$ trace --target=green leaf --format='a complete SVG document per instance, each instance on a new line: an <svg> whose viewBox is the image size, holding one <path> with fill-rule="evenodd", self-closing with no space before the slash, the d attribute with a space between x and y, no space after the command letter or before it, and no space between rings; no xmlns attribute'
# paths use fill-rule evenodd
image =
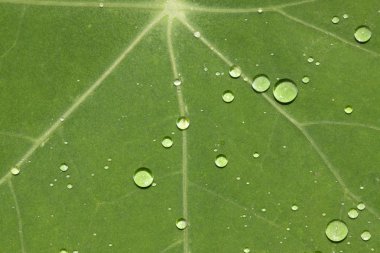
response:
<svg viewBox="0 0 380 253"><path fill-rule="evenodd" d="M0 89L0 152L0 252L145 252L370 252L379 250L380 188L380 106L380 74L379 1L310 0L234 1L189 0L110 2L31 0L0 0ZM292 80L298 88L297 99L287 104L278 103L272 93L278 79ZM266 75L272 84L264 93L255 92L250 85L258 75ZM359 43L353 36L359 26L367 26L373 34L367 43ZM229 70L233 65L242 70L241 76L229 77ZM138 168L149 168L134 179L143 189L136 185L133 178ZM347 105L353 109L351 113L344 112ZM154 178L152 183L148 171Z"/></svg>

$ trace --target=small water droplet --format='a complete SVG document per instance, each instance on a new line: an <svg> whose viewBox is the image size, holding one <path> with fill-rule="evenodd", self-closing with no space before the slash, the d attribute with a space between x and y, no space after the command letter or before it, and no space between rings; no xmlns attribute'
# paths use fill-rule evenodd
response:
<svg viewBox="0 0 380 253"><path fill-rule="evenodd" d="M180 79L176 79L173 81L173 85L176 86L178 86L182 84L182 81Z"/></svg>
<svg viewBox="0 0 380 253"><path fill-rule="evenodd" d="M370 240L371 236L370 232L368 231L363 231L361 235L362 240L366 241Z"/></svg>
<svg viewBox="0 0 380 253"><path fill-rule="evenodd" d="M312 57L310 57L306 60L310 63L314 62L314 58Z"/></svg>
<svg viewBox="0 0 380 253"><path fill-rule="evenodd" d="M292 205L291 210L296 211L297 211L299 207L296 205Z"/></svg>
<svg viewBox="0 0 380 253"><path fill-rule="evenodd" d="M357 205L357 209L361 211L365 209L366 207L364 203L360 203Z"/></svg>
<svg viewBox="0 0 380 253"><path fill-rule="evenodd" d="M355 31L354 36L357 42L361 43L365 43L369 41L371 39L372 33L369 27L365 26L359 26Z"/></svg>
<svg viewBox="0 0 380 253"><path fill-rule="evenodd" d="M338 24L340 20L339 17L335 16L334 16L331 21L333 24Z"/></svg>
<svg viewBox="0 0 380 253"><path fill-rule="evenodd" d="M260 156L261 155L257 152L253 153L253 155L254 158L259 158Z"/></svg>
<svg viewBox="0 0 380 253"><path fill-rule="evenodd" d="M310 82L310 78L308 76L304 76L302 79L302 81L305 85L306 84Z"/></svg>
<svg viewBox="0 0 380 253"><path fill-rule="evenodd" d="M298 88L297 87L292 81L287 79L284 79L277 82L273 90L273 94L275 98L278 102L286 104L291 102L294 101L297 96L298 92Z"/></svg>
<svg viewBox="0 0 380 253"><path fill-rule="evenodd" d="M193 35L195 36L193 37L200 38L201 36L201 35L199 31L195 31Z"/></svg>
<svg viewBox="0 0 380 253"><path fill-rule="evenodd" d="M188 128L190 124L190 122L189 118L185 117L179 117L177 120L176 124L177 126L180 130L184 130Z"/></svg>
<svg viewBox="0 0 380 253"><path fill-rule="evenodd" d="M351 114L353 111L353 110L352 106L348 105L344 108L344 112L347 114Z"/></svg>
<svg viewBox="0 0 380 253"><path fill-rule="evenodd" d="M172 139L168 136L167 136L163 138L162 142L161 142L163 147L168 148L172 147L173 143Z"/></svg>
<svg viewBox="0 0 380 253"><path fill-rule="evenodd" d="M255 77L252 83L252 88L257 92L264 92L269 89L270 85L270 81L268 77L265 75L259 75Z"/></svg>
<svg viewBox="0 0 380 253"><path fill-rule="evenodd" d="M179 218L176 222L176 227L180 230L184 230L187 226L187 221L183 218Z"/></svg>
<svg viewBox="0 0 380 253"><path fill-rule="evenodd" d="M244 248L243 251L245 253L250 253L250 249L248 248Z"/></svg>
<svg viewBox="0 0 380 253"><path fill-rule="evenodd" d="M15 176L18 175L19 175L20 171L21 170L15 167L13 167L13 169L12 167L10 171L11 173L11 174Z"/></svg>
<svg viewBox="0 0 380 253"><path fill-rule="evenodd" d="M147 168L140 168L135 171L133 178L133 179L136 185L141 188L146 188L152 185L153 181L153 175L151 171Z"/></svg>
<svg viewBox="0 0 380 253"><path fill-rule="evenodd" d="M347 14L343 14L343 18L345 19L349 18L349 15Z"/></svg>
<svg viewBox="0 0 380 253"><path fill-rule="evenodd" d="M222 154L221 154L217 156L215 160L215 165L220 168L223 168L227 166L228 162L228 160L226 156Z"/></svg>
<svg viewBox="0 0 380 253"><path fill-rule="evenodd" d="M230 67L229 74L232 78L239 78L241 76L242 72L241 68L238 66L236 65L234 65Z"/></svg>
<svg viewBox="0 0 380 253"><path fill-rule="evenodd" d="M262 8L258 8L257 12L260 14L262 14L263 13L263 9Z"/></svg>
<svg viewBox="0 0 380 253"><path fill-rule="evenodd" d="M58 252L61 253L67 253L69 252L65 249L62 249Z"/></svg>
<svg viewBox="0 0 380 253"><path fill-rule="evenodd" d="M359 214L357 210L353 208L349 210L348 213L349 218L354 219L356 219L357 218Z"/></svg>
<svg viewBox="0 0 380 253"><path fill-rule="evenodd" d="M223 101L227 103L229 103L233 101L234 99L234 95L232 91L228 90L224 92L222 96Z"/></svg>
<svg viewBox="0 0 380 253"><path fill-rule="evenodd" d="M74 188L73 187L73 185L71 184L67 184L67 188L70 189Z"/></svg>
<svg viewBox="0 0 380 253"><path fill-rule="evenodd" d="M104 7L104 3L99 3L99 7L102 8Z"/></svg>
<svg viewBox="0 0 380 253"><path fill-rule="evenodd" d="M347 236L348 233L348 229L346 225L343 221L339 220L332 220L327 226L325 232L327 238L333 242L340 242L344 240Z"/></svg>
<svg viewBox="0 0 380 253"><path fill-rule="evenodd" d="M67 164L63 163L64 164L61 164L59 168L62 172L66 172L69 168Z"/></svg>

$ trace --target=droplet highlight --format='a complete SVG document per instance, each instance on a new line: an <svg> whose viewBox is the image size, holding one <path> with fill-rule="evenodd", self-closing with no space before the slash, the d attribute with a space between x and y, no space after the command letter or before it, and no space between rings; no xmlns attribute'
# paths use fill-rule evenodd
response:
<svg viewBox="0 0 380 253"><path fill-rule="evenodd" d="M343 221L339 220L333 220L328 224L326 228L325 233L328 239L333 242L340 242L342 241L347 237L348 233L348 229L346 225Z"/></svg>
<svg viewBox="0 0 380 253"><path fill-rule="evenodd" d="M263 92L264 92L269 89L270 85L270 81L268 77L265 75L259 75L255 77L252 83L252 87L255 91L260 93Z"/></svg>
<svg viewBox="0 0 380 253"><path fill-rule="evenodd" d="M222 154L220 155L218 155L215 160L215 165L220 168L223 168L227 166L228 162L228 160L226 156Z"/></svg>
<svg viewBox="0 0 380 253"><path fill-rule="evenodd" d="M176 124L177 126L180 130L184 130L188 128L190 124L190 122L189 118L185 117L179 117L177 120Z"/></svg>
<svg viewBox="0 0 380 253"><path fill-rule="evenodd" d="M273 90L273 94L276 100L281 103L285 104L293 102L296 98L298 93L298 89L294 82L291 82L293 81L286 79L284 79L277 82Z"/></svg>
<svg viewBox="0 0 380 253"><path fill-rule="evenodd" d="M153 181L153 175L150 169L146 168L140 168L135 171L135 172L133 179L136 185L141 188L146 188L152 185Z"/></svg>
<svg viewBox="0 0 380 253"><path fill-rule="evenodd" d="M239 66L235 65L231 66L231 67L229 71L229 75L233 78L239 78L241 76L242 72L241 68Z"/></svg>
<svg viewBox="0 0 380 253"><path fill-rule="evenodd" d="M232 91L228 90L224 92L222 96L223 101L227 103L231 103L234 99L234 95Z"/></svg>
<svg viewBox="0 0 380 253"><path fill-rule="evenodd" d="M359 26L355 31L354 36L356 41L360 43L366 43L371 39L372 35L372 33L369 27L365 26Z"/></svg>

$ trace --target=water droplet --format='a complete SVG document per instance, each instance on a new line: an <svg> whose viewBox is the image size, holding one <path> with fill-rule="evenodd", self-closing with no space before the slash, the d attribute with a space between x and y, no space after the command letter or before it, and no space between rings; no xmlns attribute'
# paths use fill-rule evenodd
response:
<svg viewBox="0 0 380 253"><path fill-rule="evenodd" d="M370 232L368 231L363 231L361 235L362 240L366 241L370 240L371 236Z"/></svg>
<svg viewBox="0 0 380 253"><path fill-rule="evenodd" d="M184 130L188 128L190 124L190 122L189 118L185 117L179 117L177 120L176 124L177 126L180 130Z"/></svg>
<svg viewBox="0 0 380 253"><path fill-rule="evenodd" d="M291 210L296 211L297 211L299 207L296 205L292 205Z"/></svg>
<svg viewBox="0 0 380 253"><path fill-rule="evenodd" d="M71 184L67 184L67 188L70 189L74 188L73 187L73 185Z"/></svg>
<svg viewBox="0 0 380 253"><path fill-rule="evenodd" d="M172 147L173 143L172 139L168 136L167 136L163 138L162 142L161 142L163 147L168 148Z"/></svg>
<svg viewBox="0 0 380 253"><path fill-rule="evenodd" d="M67 253L69 252L65 249L62 249L58 252L61 253Z"/></svg>
<svg viewBox="0 0 380 253"><path fill-rule="evenodd" d="M366 207L364 203L360 203L357 205L357 209L361 211L365 209Z"/></svg>
<svg viewBox="0 0 380 253"><path fill-rule="evenodd" d="M253 153L253 157L255 158L259 158L260 154L258 152L254 152L256 153Z"/></svg>
<svg viewBox="0 0 380 253"><path fill-rule="evenodd" d="M20 171L21 170L15 167L13 167L13 169L12 167L10 171L11 173L11 174L15 176L18 175L19 175Z"/></svg>
<svg viewBox="0 0 380 253"><path fill-rule="evenodd" d="M69 168L67 164L63 163L64 164L61 164L59 168L62 172L66 172Z"/></svg>
<svg viewBox="0 0 380 253"><path fill-rule="evenodd" d="M228 90L224 92L222 96L223 101L227 103L229 103L233 101L234 99L234 93L233 95L232 91Z"/></svg>
<svg viewBox="0 0 380 253"><path fill-rule="evenodd" d="M333 24L338 24L340 20L339 17L335 16L334 16L331 21Z"/></svg>
<svg viewBox="0 0 380 253"><path fill-rule="evenodd" d="M228 160L225 155L221 154L222 155L218 155L215 160L215 165L220 168L223 168L227 166L228 162Z"/></svg>
<svg viewBox="0 0 380 253"><path fill-rule="evenodd" d="M346 19L350 16L347 14L343 14L343 18Z"/></svg>
<svg viewBox="0 0 380 253"><path fill-rule="evenodd" d="M187 226L187 221L183 218L181 218L177 220L176 223L176 227L181 230L184 230Z"/></svg>
<svg viewBox="0 0 380 253"><path fill-rule="evenodd" d="M244 248L243 251L245 253L250 253L250 249L248 248Z"/></svg>
<svg viewBox="0 0 380 253"><path fill-rule="evenodd" d="M348 213L349 218L354 219L356 219L357 218L359 214L357 210L353 208L349 210Z"/></svg>
<svg viewBox="0 0 380 253"><path fill-rule="evenodd" d="M351 114L353 112L353 108L349 105L348 105L344 108L344 112L347 114Z"/></svg>
<svg viewBox="0 0 380 253"><path fill-rule="evenodd" d="M308 76L304 76L302 79L302 81L305 85L306 84L310 82L310 78Z"/></svg>
<svg viewBox="0 0 380 253"><path fill-rule="evenodd" d="M260 14L262 14L263 13L263 9L262 8L258 8L257 12Z"/></svg>
<svg viewBox="0 0 380 253"><path fill-rule="evenodd" d="M259 75L255 77L252 83L252 88L257 92L264 92L269 89L270 85L270 81L268 77L265 75Z"/></svg>
<svg viewBox="0 0 380 253"><path fill-rule="evenodd" d="M310 63L314 62L314 58L312 57L310 57L306 60Z"/></svg>
<svg viewBox="0 0 380 253"><path fill-rule="evenodd" d="M229 75L233 78L239 78L241 76L242 72L241 68L238 66L235 65L231 66L231 67L229 71Z"/></svg>
<svg viewBox="0 0 380 253"><path fill-rule="evenodd" d="M147 168L140 168L135 171L133 178L133 179L136 185L142 188L146 188L150 186L153 182L153 175L151 171Z"/></svg>
<svg viewBox="0 0 380 253"><path fill-rule="evenodd" d="M199 31L195 31L193 35L195 36L193 37L200 38L201 36L201 35Z"/></svg>
<svg viewBox="0 0 380 253"><path fill-rule="evenodd" d="M328 239L332 241L333 242L340 242L344 240L347 236L348 232L348 229L346 225L343 221L339 220L333 220L327 225L325 233Z"/></svg>
<svg viewBox="0 0 380 253"><path fill-rule="evenodd" d="M175 79L173 82L174 86L178 86L182 84L182 81L179 79Z"/></svg>
<svg viewBox="0 0 380 253"><path fill-rule="evenodd" d="M369 41L371 39L372 33L369 27L365 26L359 26L355 31L354 36L357 42L361 43L365 43Z"/></svg>
<svg viewBox="0 0 380 253"><path fill-rule="evenodd" d="M99 7L102 8L104 7L104 3L99 3Z"/></svg>
<svg viewBox="0 0 380 253"><path fill-rule="evenodd" d="M281 103L289 103L293 101L294 101L297 96L298 92L297 86L290 80L286 79L284 79L277 82L273 90L273 94L276 100Z"/></svg>

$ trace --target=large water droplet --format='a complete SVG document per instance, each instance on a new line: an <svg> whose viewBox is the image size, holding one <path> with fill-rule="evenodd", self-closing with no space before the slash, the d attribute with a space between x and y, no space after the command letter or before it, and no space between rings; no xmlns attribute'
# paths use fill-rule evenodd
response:
<svg viewBox="0 0 380 253"><path fill-rule="evenodd" d="M64 164L61 164L59 168L62 172L66 172L69 168L67 164L63 163Z"/></svg>
<svg viewBox="0 0 380 253"><path fill-rule="evenodd" d="M349 210L348 213L349 218L354 219L356 219L357 218L359 214L357 210L353 208Z"/></svg>
<svg viewBox="0 0 380 253"><path fill-rule="evenodd" d="M339 220L333 220L327 225L325 233L328 239L334 242L340 242L344 240L347 236L348 232L348 229L346 225L343 221Z"/></svg>
<svg viewBox="0 0 380 253"><path fill-rule="evenodd" d="M176 227L181 230L184 230L187 226L187 221L183 218L179 218L176 222Z"/></svg>
<svg viewBox="0 0 380 253"><path fill-rule="evenodd" d="M259 75L255 77L252 83L252 87L255 91L260 92L264 92L269 89L270 85L270 81L268 77L265 75Z"/></svg>
<svg viewBox="0 0 380 253"><path fill-rule="evenodd" d="M15 175L19 175L20 171L21 170L16 167L11 168L11 171L10 171L12 175L17 176Z"/></svg>
<svg viewBox="0 0 380 253"><path fill-rule="evenodd" d="M357 205L357 209L362 211L362 209L363 211L366 207L364 203L360 203Z"/></svg>
<svg viewBox="0 0 380 253"><path fill-rule="evenodd" d="M153 175L151 171L147 168L140 168L135 171L133 178L133 179L136 185L142 188L146 188L150 186L153 182Z"/></svg>
<svg viewBox="0 0 380 253"><path fill-rule="evenodd" d="M366 241L370 240L371 236L370 232L368 231L363 231L361 235L362 240Z"/></svg>
<svg viewBox="0 0 380 253"><path fill-rule="evenodd" d="M222 96L223 101L227 103L229 103L233 101L234 99L234 93L233 95L232 91L228 90L224 92Z"/></svg>
<svg viewBox="0 0 380 253"><path fill-rule="evenodd" d="M163 147L168 148L172 147L173 143L172 139L168 136L167 136L163 138L162 142L161 142Z"/></svg>
<svg viewBox="0 0 380 253"><path fill-rule="evenodd" d="M275 86L273 90L273 94L275 98L278 102L286 104L291 102L294 101L297 96L298 92L298 89L296 85L290 80L286 79L281 79L283 80L278 81Z"/></svg>
<svg viewBox="0 0 380 253"><path fill-rule="evenodd" d="M239 78L241 76L242 72L241 68L238 66L235 65L231 66L231 67L229 71L229 75L233 78Z"/></svg>
<svg viewBox="0 0 380 253"><path fill-rule="evenodd" d="M184 130L188 128L190 124L190 122L189 118L185 117L179 117L177 120L176 124L177 126L180 130Z"/></svg>
<svg viewBox="0 0 380 253"><path fill-rule="evenodd" d="M359 26L355 31L354 36L357 42L361 43L365 43L369 41L371 39L372 33L368 26Z"/></svg>
<svg viewBox="0 0 380 253"><path fill-rule="evenodd" d="M340 17L334 16L331 21L332 21L333 24L338 24L340 20L339 18Z"/></svg>
<svg viewBox="0 0 380 253"><path fill-rule="evenodd" d="M215 160L215 165L220 168L223 168L227 166L228 162L228 160L225 155L221 154L222 155L218 155Z"/></svg>

